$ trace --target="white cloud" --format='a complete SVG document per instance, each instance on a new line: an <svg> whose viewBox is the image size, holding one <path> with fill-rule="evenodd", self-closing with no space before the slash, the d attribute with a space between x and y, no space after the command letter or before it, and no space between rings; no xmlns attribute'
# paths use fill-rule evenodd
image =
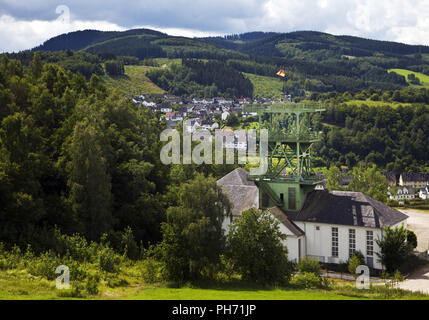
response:
<svg viewBox="0 0 429 320"><path fill-rule="evenodd" d="M8 0L0 0L0 50L17 50L30 48L60 33L87 28L106 30L120 30L137 26L144 26L175 35L192 36L200 36L239 33L253 31L265 31L288 32L298 30L312 30L336 34L361 36L367 38L429 45L429 0L253 0L146 0L142 1L132 0L122 2L111 0L76 0L72 1L62 0L28 0L24 1ZM70 4L71 23L60 24L56 21L47 21L56 18L55 7L63 3Z"/></svg>
<svg viewBox="0 0 429 320"><path fill-rule="evenodd" d="M39 45L48 39L61 34L78 30L93 29L107 31L117 31L124 30L124 28L112 23L105 21L82 21L78 20L74 21L64 21L60 20L48 21L35 20L31 21L21 21L7 15L0 15L0 52L9 52L29 49Z"/></svg>

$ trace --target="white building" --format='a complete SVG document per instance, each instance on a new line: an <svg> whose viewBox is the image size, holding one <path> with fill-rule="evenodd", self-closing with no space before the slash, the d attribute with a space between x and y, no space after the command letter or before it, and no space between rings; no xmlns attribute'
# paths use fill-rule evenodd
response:
<svg viewBox="0 0 429 320"><path fill-rule="evenodd" d="M229 118L230 113L226 111L224 111L223 113L222 111L221 118L223 121L227 120L228 116Z"/></svg>
<svg viewBox="0 0 429 320"><path fill-rule="evenodd" d="M419 198L424 199L424 200L429 199L429 184L427 185L426 186L426 187L419 190Z"/></svg>
<svg viewBox="0 0 429 320"><path fill-rule="evenodd" d="M288 258L292 261L297 262L303 257L312 257L323 263L332 263L336 264L346 262L355 251L360 251L365 257L368 266L377 269L383 269L376 254L379 250L375 240L383 237L383 229L387 226L395 227L400 225L407 227L408 216L360 192L315 190L309 193L302 208L299 212L286 212L276 206L268 210L281 222L280 228L287 237L284 244L288 247ZM232 215L232 220L238 217L243 210L259 207L259 193L258 188L253 181L248 180L248 174L245 170L238 168L217 181L229 195L233 204ZM230 219L226 219L223 226L226 231L229 227Z"/></svg>
<svg viewBox="0 0 429 320"><path fill-rule="evenodd" d="M408 199L410 200L415 198L415 195L414 188L405 186L401 187L393 187L389 188L388 193L390 201L391 200L403 200Z"/></svg>

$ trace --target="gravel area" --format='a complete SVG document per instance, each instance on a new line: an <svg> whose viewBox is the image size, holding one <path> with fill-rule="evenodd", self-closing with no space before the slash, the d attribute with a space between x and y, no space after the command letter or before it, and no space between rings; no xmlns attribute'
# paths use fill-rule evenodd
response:
<svg viewBox="0 0 429 320"><path fill-rule="evenodd" d="M416 233L418 242L417 251L422 252L429 250L429 211L426 210L404 209L399 210L409 216L408 223L408 228ZM414 291L418 292L419 291L429 295L429 265L415 272L409 276L406 280L396 285L400 288L407 290Z"/></svg>
<svg viewBox="0 0 429 320"><path fill-rule="evenodd" d="M417 247L417 251L421 252L429 250L429 211L425 210L407 209L402 209L398 211L401 211L409 216L408 223L408 228L416 233L417 237L418 246Z"/></svg>

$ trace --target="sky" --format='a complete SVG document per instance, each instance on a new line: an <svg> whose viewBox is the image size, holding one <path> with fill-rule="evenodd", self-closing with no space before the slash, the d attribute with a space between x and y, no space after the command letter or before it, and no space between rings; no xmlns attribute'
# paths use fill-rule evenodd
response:
<svg viewBox="0 0 429 320"><path fill-rule="evenodd" d="M193 37L233 34L256 31L288 32L302 30L311 30L325 32L337 35L353 35L373 39L394 41L415 44L429 45L429 0L139 0L124 1L104 0L77 0L73 1L59 0L0 0L0 52L15 52L32 48L57 35L68 32L87 29L104 30L123 30L142 27L158 30L169 34Z"/></svg>

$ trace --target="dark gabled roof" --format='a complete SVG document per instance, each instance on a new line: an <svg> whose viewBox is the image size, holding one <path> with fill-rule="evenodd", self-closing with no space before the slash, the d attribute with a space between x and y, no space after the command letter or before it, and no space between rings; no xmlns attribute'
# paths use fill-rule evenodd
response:
<svg viewBox="0 0 429 320"><path fill-rule="evenodd" d="M402 180L405 182L429 181L429 173L417 173L409 172L405 172L401 174Z"/></svg>
<svg viewBox="0 0 429 320"><path fill-rule="evenodd" d="M269 209L272 215L276 218L297 237L304 236L305 234L294 222L289 219L285 212L278 207L274 207Z"/></svg>
<svg viewBox="0 0 429 320"><path fill-rule="evenodd" d="M391 183L395 183L395 185L397 181L396 180L396 175L392 172L383 172L382 174L384 175L387 181L387 182Z"/></svg>
<svg viewBox="0 0 429 320"><path fill-rule="evenodd" d="M240 215L242 211L247 210L251 208L259 208L259 192L258 188L254 182L248 180L248 172L241 168L237 168L217 181L217 185L221 185L226 194L228 194L230 200L233 205L232 212L233 215L236 216Z"/></svg>
<svg viewBox="0 0 429 320"><path fill-rule="evenodd" d="M360 192L334 191L312 191L308 195L302 208L297 214L291 215L293 221L315 222L342 225L357 226L375 228L383 228L389 225L394 225L408 218L408 216Z"/></svg>

